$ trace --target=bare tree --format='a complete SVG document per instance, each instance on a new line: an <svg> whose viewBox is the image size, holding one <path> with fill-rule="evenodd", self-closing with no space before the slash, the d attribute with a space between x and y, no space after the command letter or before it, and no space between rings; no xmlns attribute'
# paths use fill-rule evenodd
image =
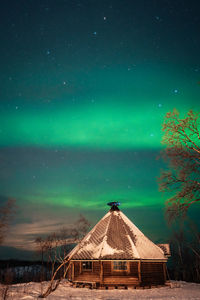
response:
<svg viewBox="0 0 200 300"><path fill-rule="evenodd" d="M191 110L187 113L185 117L181 118L178 110L174 110L166 114L162 129L164 133L162 142L166 147L161 154L168 165L168 170L162 171L159 181L159 186L161 191L169 192L170 196L166 203L166 211L169 222L173 221L177 217L186 215L188 209L191 205L200 201L200 126L200 122L199 113L196 113Z"/></svg>
<svg viewBox="0 0 200 300"><path fill-rule="evenodd" d="M9 289L9 285L3 285L5 286L1 286L0 291L0 296L1 298L0 299L5 300L6 300L6 299L8 296Z"/></svg>
<svg viewBox="0 0 200 300"><path fill-rule="evenodd" d="M42 268L41 272L40 281L43 281L44 279L44 259L47 248L46 241L47 240L40 237L37 237L35 240L35 241L37 248L37 254L41 255Z"/></svg>
<svg viewBox="0 0 200 300"><path fill-rule="evenodd" d="M8 229L9 225L10 222L12 218L15 211L16 206L15 205L15 200L13 199L8 199L6 203L4 205L0 206L0 245L1 245L5 237L7 229Z"/></svg>
<svg viewBox="0 0 200 300"><path fill-rule="evenodd" d="M172 255L171 260L173 267L172 273L175 280L182 280L196 282L200 282L200 236L198 228L191 219L190 220L187 216L184 220L180 219L176 223L173 229L172 234L170 239L170 243Z"/></svg>
<svg viewBox="0 0 200 300"><path fill-rule="evenodd" d="M41 298L45 298L52 292L56 290L59 285L60 281L65 278L69 268L69 264L70 258L67 254L69 250L68 246L79 243L88 230L90 224L88 220L83 216L81 214L79 218L72 227L62 227L59 231L48 236L45 239L37 238L36 241L39 246L43 258L43 260L45 256L47 260L51 265L51 279L48 287L46 291L40 295ZM59 264L57 268L56 267L57 264Z"/></svg>

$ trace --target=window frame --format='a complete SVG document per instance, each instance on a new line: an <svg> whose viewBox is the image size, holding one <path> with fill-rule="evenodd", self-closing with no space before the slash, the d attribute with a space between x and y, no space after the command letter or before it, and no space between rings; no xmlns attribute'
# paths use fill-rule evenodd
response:
<svg viewBox="0 0 200 300"><path fill-rule="evenodd" d="M115 272L129 272L129 265L128 261L122 260L114 260L116 261L112 261L112 271ZM120 263L125 263L126 269L120 269L116 268L118 269L115 268L117 263L119 264Z"/></svg>
<svg viewBox="0 0 200 300"><path fill-rule="evenodd" d="M86 271L92 272L93 270L93 262L89 260L87 261L82 261L81 266L81 271L84 272L88 272ZM91 264L91 268L84 268L83 264L87 264L87 263Z"/></svg>

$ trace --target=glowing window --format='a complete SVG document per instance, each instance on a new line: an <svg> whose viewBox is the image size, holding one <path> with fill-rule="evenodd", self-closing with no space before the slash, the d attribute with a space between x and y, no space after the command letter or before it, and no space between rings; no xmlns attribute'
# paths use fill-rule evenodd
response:
<svg viewBox="0 0 200 300"><path fill-rule="evenodd" d="M125 261L114 261L113 264L113 270L127 270L127 262Z"/></svg>
<svg viewBox="0 0 200 300"><path fill-rule="evenodd" d="M82 262L82 269L85 270L92 270L92 261L86 261Z"/></svg>

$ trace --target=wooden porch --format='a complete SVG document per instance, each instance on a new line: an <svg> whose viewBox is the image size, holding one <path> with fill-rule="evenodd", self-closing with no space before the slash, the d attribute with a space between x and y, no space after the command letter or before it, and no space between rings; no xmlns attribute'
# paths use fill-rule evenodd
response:
<svg viewBox="0 0 200 300"><path fill-rule="evenodd" d="M115 270L113 267L113 261L103 261L95 260L97 261L92 261L90 270L85 270L83 267L83 261L71 261L70 265L71 264L69 272L68 277L72 282L76 286L88 286L92 288L97 287L113 287L117 288L119 286L126 288L131 287L147 286L158 285L162 285L166 282L165 272L165 263L161 262L142 262L138 260L136 261L126 261L127 265L126 270Z"/></svg>

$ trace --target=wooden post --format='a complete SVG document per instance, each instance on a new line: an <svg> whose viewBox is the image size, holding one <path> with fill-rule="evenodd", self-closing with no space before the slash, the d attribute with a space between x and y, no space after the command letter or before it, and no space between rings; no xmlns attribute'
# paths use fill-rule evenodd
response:
<svg viewBox="0 0 200 300"><path fill-rule="evenodd" d="M141 283L141 260L139 260L138 263L138 275L139 283Z"/></svg>
<svg viewBox="0 0 200 300"><path fill-rule="evenodd" d="M104 283L103 282L103 263L104 262L100 261L100 284Z"/></svg>
<svg viewBox="0 0 200 300"><path fill-rule="evenodd" d="M127 274L130 274L130 261L127 261Z"/></svg>
<svg viewBox="0 0 200 300"><path fill-rule="evenodd" d="M68 277L67 275L68 279L72 280L70 279L72 279L72 274L71 270L72 272L71 264L71 260L69 263L68 269L68 273L67 271Z"/></svg>
<svg viewBox="0 0 200 300"><path fill-rule="evenodd" d="M79 274L83 273L82 272L82 262L80 260L79 265Z"/></svg>
<svg viewBox="0 0 200 300"><path fill-rule="evenodd" d="M74 280L74 262L72 262L72 283Z"/></svg>

